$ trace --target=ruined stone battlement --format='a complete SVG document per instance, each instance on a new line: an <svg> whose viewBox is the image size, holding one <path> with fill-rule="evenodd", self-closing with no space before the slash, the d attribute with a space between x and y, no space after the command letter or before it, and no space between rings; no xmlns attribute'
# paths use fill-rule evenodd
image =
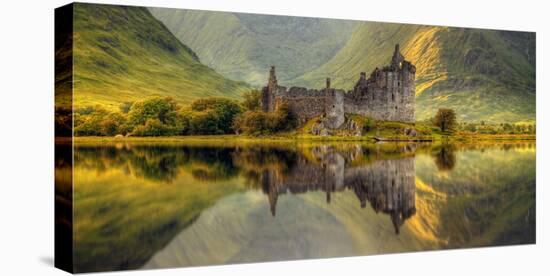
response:
<svg viewBox="0 0 550 276"><path fill-rule="evenodd" d="M275 67L271 67L267 86L262 88L262 107L265 112L274 112L281 103L288 103L292 111L301 123L318 116L324 116L326 125L331 128L339 128L344 122L344 114L356 114L370 117L379 120L390 121L415 122L415 76L416 70L415 66L405 59L399 49L399 45L396 45L390 64L381 68L376 68L367 79L366 72L361 72L359 79L352 90L348 91L332 88L330 84L330 78L327 79L325 88L319 90L297 87L286 88L278 85L275 73Z"/></svg>

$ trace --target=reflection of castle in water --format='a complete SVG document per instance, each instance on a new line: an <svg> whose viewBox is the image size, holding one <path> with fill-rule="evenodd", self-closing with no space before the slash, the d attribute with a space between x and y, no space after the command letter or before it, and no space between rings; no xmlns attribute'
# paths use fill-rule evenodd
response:
<svg viewBox="0 0 550 276"><path fill-rule="evenodd" d="M148 146L94 147L80 146L75 149L74 160L77 167L96 171L99 175L109 169L119 169L125 174L163 184L169 184L179 177L182 171L186 171L194 180L209 183L214 183L242 176L248 188L260 188L268 195L272 215L275 216L278 196L288 192L296 194L312 191L322 191L326 193L326 201L330 203L332 193L352 190L359 200L361 208L365 208L368 202L376 212L382 212L390 216L397 233L403 222L415 213L415 180L414 155L420 145L407 143L402 145L382 144L373 145L345 144L336 146L332 145L324 145L309 147L267 146L243 147L179 146ZM453 148L442 147L433 153L439 169L451 170L455 162Z"/></svg>
<svg viewBox="0 0 550 276"><path fill-rule="evenodd" d="M312 191L324 191L326 195L326 200L330 205L331 193L343 191L349 189L353 191L359 200L361 208L365 208L368 200L374 211L389 214L397 234L400 226L415 213L415 178L414 157L408 157L396 159L377 160L367 164L353 166L351 161L338 152L319 150L313 152L319 162L312 162L302 156L298 156L296 164L283 172L275 169L267 169L262 172L261 179L262 188L268 197L272 215L275 216L278 196L289 192L294 194Z"/></svg>

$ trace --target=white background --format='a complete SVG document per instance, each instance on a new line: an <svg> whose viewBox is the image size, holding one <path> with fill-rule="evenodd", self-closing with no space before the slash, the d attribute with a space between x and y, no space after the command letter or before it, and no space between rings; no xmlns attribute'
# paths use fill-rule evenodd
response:
<svg viewBox="0 0 550 276"><path fill-rule="evenodd" d="M129 275L215 275L227 273L231 275L336 275L346 273L362 275L372 274L385 275L403 274L444 275L548 275L550 262L548 224L549 176L549 139L550 102L544 86L548 83L550 10L545 1L485 1L477 0L429 1L417 0L397 1L305 0L232 0L142 1L133 0L119 1L96 1L97 2L152 6L277 14L410 23L532 31L537 31L537 245L444 251L318 260L144 271L134 272ZM65 1L13 1L2 1L0 13L0 164L0 275L61 275L65 273L53 268L54 222L53 210L54 190L53 166L54 48L54 8L69 3ZM128 275L126 271L108 275Z"/></svg>

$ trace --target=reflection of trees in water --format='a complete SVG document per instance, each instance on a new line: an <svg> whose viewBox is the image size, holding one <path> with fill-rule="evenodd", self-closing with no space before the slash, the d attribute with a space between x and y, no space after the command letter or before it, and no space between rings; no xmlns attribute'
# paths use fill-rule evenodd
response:
<svg viewBox="0 0 550 276"><path fill-rule="evenodd" d="M449 171L453 169L455 167L456 161L455 147L453 145L447 144L443 144L434 156L435 162L436 165L439 171Z"/></svg>
<svg viewBox="0 0 550 276"><path fill-rule="evenodd" d="M100 173L104 172L110 169L120 169L128 174L132 173L139 177L147 178L146 179L170 183L178 177L179 170L183 168L189 168L191 173L197 180L210 181L225 180L237 175L238 170L233 164L232 153L235 149L227 148L205 147L152 146L124 146L120 147L110 146L93 147L85 146L78 146L75 151L75 162L77 167L88 169L92 169Z"/></svg>
<svg viewBox="0 0 550 276"><path fill-rule="evenodd" d="M95 170L100 173L113 169L120 169L127 174L133 173L137 176L152 180L167 182L171 182L177 175L177 167L180 160L178 155L174 149L169 147L144 146L128 147L120 147L110 146L94 147L80 146L75 148L75 167Z"/></svg>
<svg viewBox="0 0 550 276"><path fill-rule="evenodd" d="M178 173L177 169L178 163L178 155L173 153L169 148L157 147L152 148L139 148L133 151L134 154L129 155L129 164L138 175L148 179L158 180L166 182L170 182L175 179Z"/></svg>
<svg viewBox="0 0 550 276"><path fill-rule="evenodd" d="M465 143L464 144L456 143L451 144L449 143L437 144L431 145L430 152L439 171L450 171L454 169L456 165L456 151L478 151L482 153L486 152L488 150L500 150L504 151L519 150L533 150L534 152L536 146L534 142L516 141L506 141L504 142L495 142Z"/></svg>
<svg viewBox="0 0 550 276"><path fill-rule="evenodd" d="M244 177L246 185L252 188L258 188L261 184L262 175L265 171L272 170L276 170L285 173L297 163L298 153L294 150L272 147L251 147L249 148L238 148L233 154L233 160L236 166L238 166L240 174Z"/></svg>
<svg viewBox="0 0 550 276"><path fill-rule="evenodd" d="M77 168L92 169L99 173L114 169L120 169L125 173L152 180L169 183L178 177L181 168L185 168L196 180L208 182L227 180L238 175L242 175L250 187L257 187L261 185L261 178L264 170L268 169L275 170L279 174L286 174L296 166L304 168L308 166L305 162L309 162L318 166L326 166L333 163L328 160L335 150L343 158L347 167L371 163L380 159L399 158L406 156L413 156L417 150L422 151L426 146L430 147L436 165L440 171L449 171L455 167L457 146L452 144L434 145L420 145L408 143L394 144L348 144L338 147L324 145L305 148L255 146L245 147L185 146L160 145L156 146L130 146L126 145L106 146L77 146L75 152L75 164ZM493 145L503 150L534 148L534 143L505 143ZM483 150L487 145L468 144L459 146L460 149L476 149Z"/></svg>
<svg viewBox="0 0 550 276"><path fill-rule="evenodd" d="M107 146L86 146L82 145L75 148L75 167L95 171L100 174L110 170L117 169L121 170L126 174L157 181L169 183L177 178L181 169L188 170L196 180L208 182L227 180L239 175L243 175L249 186L254 187L259 185L262 171L266 169L275 169L281 173L285 173L295 166L299 156L321 164L331 154L327 154L327 146L319 146L303 150L292 147L258 146L235 147L194 146L150 145L138 145L118 144ZM371 162L386 155L397 156L414 151L410 145L395 147L374 148L355 145L349 145L338 151L346 163Z"/></svg>
<svg viewBox="0 0 550 276"><path fill-rule="evenodd" d="M331 193L347 190L352 190L358 198L363 209L369 201L371 206L377 212L381 211L390 215L398 233L401 224L414 213L414 163L412 158L384 160L390 156L394 158L402 154L406 155L415 151L410 145L395 147L365 147L358 145L350 145L338 148L324 145L302 149L279 147L225 147L171 146L108 146L96 147L78 146L75 153L75 160L77 167L95 170L100 173L110 169L120 169L129 174L144 178L168 183L177 178L181 169L189 171L191 176L199 181L212 182L230 179L239 175L243 177L247 186L260 189L267 194L270 202L272 214L276 214L276 202L279 195L287 192L298 193L321 190L326 192L327 202L331 200Z"/></svg>
<svg viewBox="0 0 550 276"><path fill-rule="evenodd" d="M186 162L184 165L189 167L194 178L201 181L209 182L227 180L234 177L238 174L238 168L235 166L231 157L235 149L231 148L209 147L185 147L181 149L183 153L187 158Z"/></svg>

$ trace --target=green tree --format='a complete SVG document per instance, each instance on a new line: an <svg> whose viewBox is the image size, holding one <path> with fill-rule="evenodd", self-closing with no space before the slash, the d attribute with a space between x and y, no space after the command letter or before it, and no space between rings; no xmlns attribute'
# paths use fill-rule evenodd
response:
<svg viewBox="0 0 550 276"><path fill-rule="evenodd" d="M261 97L262 95L260 91L256 90L252 90L243 94L243 98L242 105L246 110L251 111L259 111L261 108Z"/></svg>
<svg viewBox="0 0 550 276"><path fill-rule="evenodd" d="M434 155L435 159L435 163L439 171L448 171L452 170L455 166L456 162L455 148L451 145L445 144L443 145L442 145L440 150Z"/></svg>
<svg viewBox="0 0 550 276"><path fill-rule="evenodd" d="M212 110L197 112L193 112L192 117L191 115L189 126L191 134L204 135L210 135L223 134L224 132L218 127L219 123L219 118L216 113L216 112Z"/></svg>
<svg viewBox="0 0 550 276"><path fill-rule="evenodd" d="M119 128L122 132L126 132L136 136L153 136L176 135L181 134L181 120L179 112L178 114L179 106L171 97L160 97L156 96L131 104L127 116L126 124L120 126ZM122 107L127 107L127 105L123 105Z"/></svg>
<svg viewBox="0 0 550 276"><path fill-rule="evenodd" d="M132 105L128 113L128 122L133 126L143 125L150 119L157 119L163 124L171 126L175 126L177 122L177 112L178 106L176 102L170 97L153 97L142 101L136 102Z"/></svg>
<svg viewBox="0 0 550 276"><path fill-rule="evenodd" d="M209 98L199 99L194 101L191 105L191 110L196 112L200 112L213 113L210 115L213 119L215 113L216 121L216 128L220 131L215 131L221 134L233 133L233 123L234 119L238 114L242 113L242 109L240 105L235 101L230 99L222 98L211 97ZM211 134L211 126L209 126L208 130L203 131L197 130L202 133L207 132Z"/></svg>
<svg viewBox="0 0 550 276"><path fill-rule="evenodd" d="M139 125L134 128L132 135L139 136L166 136L173 135L177 134L178 130L175 126L170 126L161 122L159 119L149 118L143 125Z"/></svg>
<svg viewBox="0 0 550 276"><path fill-rule="evenodd" d="M178 114L178 119L179 135L187 135L191 134L191 126L190 128L192 116L192 112L188 111L184 111L179 113Z"/></svg>
<svg viewBox="0 0 550 276"><path fill-rule="evenodd" d="M123 132L122 127L125 123L125 117L121 114L117 112L109 112L106 110L99 107L92 108L78 109L78 111L85 110L85 113L75 113L74 128L75 135L80 136L112 136Z"/></svg>
<svg viewBox="0 0 550 276"><path fill-rule="evenodd" d="M284 103L285 104L280 105L276 111L267 113L262 111L246 111L235 118L234 123L234 128L237 133L244 133L254 135L266 135L282 131L288 131L296 128L298 124L296 116L291 110L289 105Z"/></svg>
<svg viewBox="0 0 550 276"><path fill-rule="evenodd" d="M291 130L297 127L298 123L297 118L293 112L292 111L288 103L282 103L278 108L275 113L275 119L276 127L273 131L286 131Z"/></svg>
<svg viewBox="0 0 550 276"><path fill-rule="evenodd" d="M234 126L238 133L244 133L254 135L264 135L274 133L277 126L276 118L274 114L264 112L260 111L248 111L235 118Z"/></svg>
<svg viewBox="0 0 550 276"><path fill-rule="evenodd" d="M457 124L456 115L455 111L453 109L441 108L440 108L433 119L435 125L441 129L443 131L450 131L454 130Z"/></svg>
<svg viewBox="0 0 550 276"><path fill-rule="evenodd" d="M108 136L113 136L117 134L122 133L121 128L121 127L124 123L125 120L123 116L119 113L108 113L99 123L99 129L102 134Z"/></svg>

